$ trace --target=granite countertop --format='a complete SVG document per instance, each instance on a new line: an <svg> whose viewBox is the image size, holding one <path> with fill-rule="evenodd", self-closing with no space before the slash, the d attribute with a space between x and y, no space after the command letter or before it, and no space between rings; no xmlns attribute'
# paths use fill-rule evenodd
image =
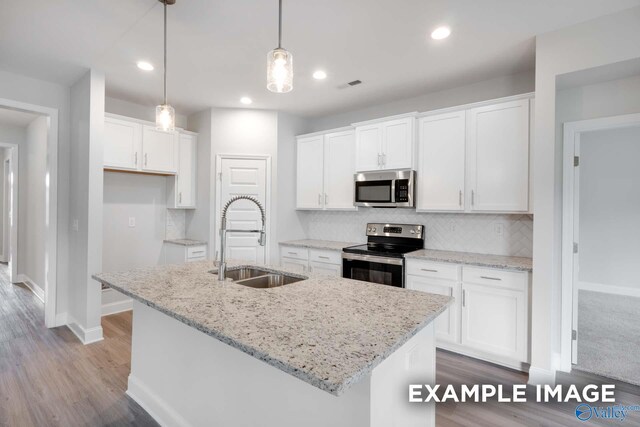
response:
<svg viewBox="0 0 640 427"><path fill-rule="evenodd" d="M270 289L254 289L230 282L219 282L215 274L211 274L212 264L208 260L181 265L163 266L118 273L103 273L92 276L96 280L209 335L331 394L339 395L366 375L419 331L430 323L452 303L452 297L321 275L308 274L308 280ZM242 264L228 262L229 268ZM287 271L278 267L275 271Z"/></svg>
<svg viewBox="0 0 640 427"><path fill-rule="evenodd" d="M363 243L346 242L332 241L309 239L303 239L301 240L296 240L280 242L279 244L289 246L305 248L317 249L332 250L341 251L343 248L362 244Z"/></svg>
<svg viewBox="0 0 640 427"><path fill-rule="evenodd" d="M208 244L204 241L195 240L191 239L166 239L165 238L164 243L168 243L173 244L184 246L198 246L204 245Z"/></svg>
<svg viewBox="0 0 640 427"><path fill-rule="evenodd" d="M507 256L484 254L449 251L423 249L405 254L405 258L420 259L469 265L485 267L525 271L532 272L532 259L524 257Z"/></svg>

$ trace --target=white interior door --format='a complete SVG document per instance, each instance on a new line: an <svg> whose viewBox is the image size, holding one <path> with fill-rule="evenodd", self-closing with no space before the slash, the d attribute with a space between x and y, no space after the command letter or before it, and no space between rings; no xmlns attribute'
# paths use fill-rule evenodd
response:
<svg viewBox="0 0 640 427"><path fill-rule="evenodd" d="M238 195L247 195L255 197L267 210L266 200L267 192L267 159L222 158L220 163L219 178L221 180L218 211L220 211L231 198ZM259 233L238 233L228 232L226 242L226 260L241 260L259 264L265 264L265 247L258 244ZM261 216L258 207L252 202L245 200L240 200L231 205L227 213L227 229L256 230L261 229Z"/></svg>

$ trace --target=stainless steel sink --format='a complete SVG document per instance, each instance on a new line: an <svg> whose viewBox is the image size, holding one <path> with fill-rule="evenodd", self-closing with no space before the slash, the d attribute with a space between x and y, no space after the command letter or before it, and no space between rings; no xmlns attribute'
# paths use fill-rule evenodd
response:
<svg viewBox="0 0 640 427"><path fill-rule="evenodd" d="M237 281L235 283L254 288L271 288L286 285L300 281L305 279L297 277L281 274L268 274L266 275L260 276L242 280Z"/></svg>
<svg viewBox="0 0 640 427"><path fill-rule="evenodd" d="M230 280L237 284L249 287L265 289L286 285L307 279L306 277L290 275L252 267L241 267L239 268L233 268L225 270L225 278Z"/></svg>
<svg viewBox="0 0 640 427"><path fill-rule="evenodd" d="M270 273L269 271L257 268L245 267L234 269L229 269L225 271L225 278L230 279L234 281L242 280L259 276L263 276Z"/></svg>

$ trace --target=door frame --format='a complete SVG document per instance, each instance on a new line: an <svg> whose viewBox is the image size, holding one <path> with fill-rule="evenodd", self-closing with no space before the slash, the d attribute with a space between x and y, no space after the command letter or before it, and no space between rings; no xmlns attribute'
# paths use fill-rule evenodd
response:
<svg viewBox="0 0 640 427"><path fill-rule="evenodd" d="M47 117L48 127L47 138L45 183L47 190L45 194L45 230L46 234L44 299L45 307L45 324L47 328L61 326L65 322L57 322L56 315L57 289L57 261L58 225L58 139L59 123L59 113L58 109L16 101L10 99L0 98L0 108L6 108L38 114Z"/></svg>
<svg viewBox="0 0 640 427"><path fill-rule="evenodd" d="M574 167L574 157L580 154L580 135L584 132L640 126L640 114L631 114L569 122L563 124L563 193L562 250L561 323L561 371L571 372L573 362L577 352L577 339L572 339L572 331L577 328L577 288L574 284L574 280L577 279L578 257L574 255L574 243L578 244L578 237L579 165Z"/></svg>
<svg viewBox="0 0 640 427"><path fill-rule="evenodd" d="M225 154L216 154L216 161L215 180L216 184L215 203L212 207L215 213L215 219L212 232L214 244L214 250L212 255L215 261L219 250L220 240L218 229L220 228L222 202L221 197L221 166L223 159L258 160L264 160L266 164L266 180L265 207L266 223L265 264L269 264L270 260L270 247L272 239L271 232L271 214L272 210L271 183L271 155Z"/></svg>
<svg viewBox="0 0 640 427"><path fill-rule="evenodd" d="M19 143L4 142L0 142L0 147L11 150L9 159L10 173L12 177L10 200L12 224L7 222L7 228L3 233L3 240L5 237L5 232L9 234L8 244L9 250L8 254L3 254L7 261L11 260L9 275L9 280L13 283L20 283L22 278L19 276L17 267L18 253L18 231L20 219L17 211L18 207L20 182L19 184ZM6 200L10 199L3 194L3 196ZM3 167L7 162L3 161ZM3 228L5 222L3 216ZM36 294L39 299L41 296ZM4 167L2 172L4 173Z"/></svg>

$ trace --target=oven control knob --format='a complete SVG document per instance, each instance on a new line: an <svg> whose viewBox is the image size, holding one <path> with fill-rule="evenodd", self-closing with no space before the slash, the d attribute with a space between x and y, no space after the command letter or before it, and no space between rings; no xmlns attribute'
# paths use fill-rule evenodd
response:
<svg viewBox="0 0 640 427"><path fill-rule="evenodd" d="M412 234L416 234L416 230L415 229L411 229L410 232Z"/></svg>
<svg viewBox="0 0 640 427"><path fill-rule="evenodd" d="M374 226L371 230L372 232L376 232L376 228Z"/></svg>
<svg viewBox="0 0 640 427"><path fill-rule="evenodd" d="M366 229L368 230L366 231L371 232L372 230L372 228L370 227Z"/></svg>

